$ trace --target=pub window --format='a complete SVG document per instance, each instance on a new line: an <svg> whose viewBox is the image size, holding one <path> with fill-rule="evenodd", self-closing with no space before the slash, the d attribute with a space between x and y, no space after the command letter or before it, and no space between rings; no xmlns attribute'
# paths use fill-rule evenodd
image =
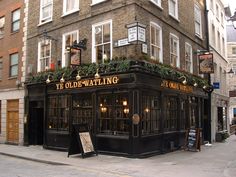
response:
<svg viewBox="0 0 236 177"><path fill-rule="evenodd" d="M48 124L47 128L50 130L61 131L68 131L69 125L69 119L68 121L69 115L69 101L70 97L65 95L60 95L58 96L49 96L48 101L48 119L47 124Z"/></svg>
<svg viewBox="0 0 236 177"><path fill-rule="evenodd" d="M167 131L175 131L177 128L177 97L171 96L167 96L165 102L166 114L165 114L166 116L164 120L164 130Z"/></svg>
<svg viewBox="0 0 236 177"><path fill-rule="evenodd" d="M16 77L18 74L18 53L14 53L16 54L11 54L10 57L10 68L9 77Z"/></svg>
<svg viewBox="0 0 236 177"><path fill-rule="evenodd" d="M196 127L197 125L197 121L196 123L197 119L197 99L194 97L189 97L189 106L190 104L189 109L189 115L190 123L190 127Z"/></svg>
<svg viewBox="0 0 236 177"><path fill-rule="evenodd" d="M90 130L94 130L92 128L93 123L92 114L93 110L92 109L92 100L91 95L74 95L73 98L72 116L72 123L75 124L87 124Z"/></svg>
<svg viewBox="0 0 236 177"><path fill-rule="evenodd" d="M51 60L51 40L47 40L43 41L40 41L38 45L38 72L44 71L48 69L49 69L50 64Z"/></svg>
<svg viewBox="0 0 236 177"><path fill-rule="evenodd" d="M109 61L112 57L112 20L107 21L97 24L92 26L93 41L92 44L93 44L92 49L92 62L101 63L103 63Z"/></svg>
<svg viewBox="0 0 236 177"><path fill-rule="evenodd" d="M180 104L180 108L181 112L180 119L179 118L180 124L179 122L180 126L180 129L183 130L187 129L188 127L187 128L187 123L188 123L186 119L188 113L187 104L187 100L181 100Z"/></svg>
<svg viewBox="0 0 236 177"><path fill-rule="evenodd" d="M20 9L18 9L12 12L12 32L15 32L19 30L20 28Z"/></svg>
<svg viewBox="0 0 236 177"><path fill-rule="evenodd" d="M99 133L103 134L114 135L128 135L129 133L129 109L130 111L129 104L128 93L118 93L114 94L108 94L100 95L99 98L99 115L98 120L99 118Z"/></svg>
<svg viewBox="0 0 236 177"><path fill-rule="evenodd" d="M142 98L142 135L158 133L160 132L160 97L155 95L143 95Z"/></svg>

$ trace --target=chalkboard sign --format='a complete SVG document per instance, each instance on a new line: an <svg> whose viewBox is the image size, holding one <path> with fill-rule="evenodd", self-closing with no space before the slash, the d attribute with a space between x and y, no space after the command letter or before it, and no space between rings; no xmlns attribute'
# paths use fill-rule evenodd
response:
<svg viewBox="0 0 236 177"><path fill-rule="evenodd" d="M201 139L200 135L201 129L199 128L192 128L188 129L186 133L185 144L185 150L196 151L198 150L201 151L200 144L201 146Z"/></svg>
<svg viewBox="0 0 236 177"><path fill-rule="evenodd" d="M97 153L94 148L93 142L87 124L73 124L72 127L71 137L70 144L68 151L68 158L69 156L70 155L77 154L81 153L83 158L86 156L93 154L96 154L97 156Z"/></svg>

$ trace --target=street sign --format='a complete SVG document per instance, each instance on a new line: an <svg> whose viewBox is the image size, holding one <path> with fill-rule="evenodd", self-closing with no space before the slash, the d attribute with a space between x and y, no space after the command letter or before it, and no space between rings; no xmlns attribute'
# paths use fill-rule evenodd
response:
<svg viewBox="0 0 236 177"><path fill-rule="evenodd" d="M213 85L214 89L220 89L220 83L218 82L213 82Z"/></svg>

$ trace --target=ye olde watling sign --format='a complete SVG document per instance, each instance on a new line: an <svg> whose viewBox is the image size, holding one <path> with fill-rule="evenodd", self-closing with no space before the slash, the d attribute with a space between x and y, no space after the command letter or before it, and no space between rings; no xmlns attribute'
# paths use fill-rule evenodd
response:
<svg viewBox="0 0 236 177"><path fill-rule="evenodd" d="M163 79L161 83L161 87L163 87L173 89L178 90L189 93L192 92L193 92L193 87L185 85L175 82L164 80Z"/></svg>
<svg viewBox="0 0 236 177"><path fill-rule="evenodd" d="M87 87L99 86L112 85L117 84L119 82L119 78L116 76L113 76L109 77L104 77L100 78L90 79L75 81L70 81L63 83L57 83L56 85L56 89L58 90L69 89L73 89Z"/></svg>

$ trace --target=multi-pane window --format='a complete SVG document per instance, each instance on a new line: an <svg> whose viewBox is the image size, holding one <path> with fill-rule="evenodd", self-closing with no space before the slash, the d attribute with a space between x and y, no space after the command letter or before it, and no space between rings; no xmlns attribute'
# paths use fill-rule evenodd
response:
<svg viewBox="0 0 236 177"><path fill-rule="evenodd" d="M180 62L179 59L179 38L176 36L172 34L170 34L170 65L175 67L179 67Z"/></svg>
<svg viewBox="0 0 236 177"><path fill-rule="evenodd" d="M156 5L161 7L161 0L149 0L152 2Z"/></svg>
<svg viewBox="0 0 236 177"><path fill-rule="evenodd" d="M105 22L103 22L95 25L94 24L92 28L93 34L93 44L92 51L93 49L92 56L93 54L92 61L98 63L103 63L109 61L112 57L112 21L110 20Z"/></svg>
<svg viewBox="0 0 236 177"><path fill-rule="evenodd" d="M189 43L185 43L185 70L192 73L193 71L193 67L192 64L193 66L192 61L192 47Z"/></svg>
<svg viewBox="0 0 236 177"><path fill-rule="evenodd" d="M15 32L19 30L20 28L20 9L18 9L12 12L12 32Z"/></svg>
<svg viewBox="0 0 236 177"><path fill-rule="evenodd" d="M4 31L5 21L5 17L0 17L0 37L1 39L4 35Z"/></svg>
<svg viewBox="0 0 236 177"><path fill-rule="evenodd" d="M236 47L232 47L232 54L235 55L236 55Z"/></svg>
<svg viewBox="0 0 236 177"><path fill-rule="evenodd" d="M144 92L145 95L143 95L142 100L142 120L141 124L142 128L142 135L157 133L161 132L160 131L160 113L161 111L160 98L159 94L150 95L146 95Z"/></svg>
<svg viewBox="0 0 236 177"><path fill-rule="evenodd" d="M200 7L196 4L195 3L194 10L195 25L195 34L200 37L202 37L202 26L201 15L201 11Z"/></svg>
<svg viewBox="0 0 236 177"><path fill-rule="evenodd" d="M0 81L2 79L3 69L3 61L1 56L0 58Z"/></svg>
<svg viewBox="0 0 236 177"><path fill-rule="evenodd" d="M45 40L40 42L39 41L38 47L39 51L38 49L38 70L37 70L38 72L47 70L48 68L49 70L49 66L51 61L51 41L49 40Z"/></svg>
<svg viewBox="0 0 236 177"><path fill-rule="evenodd" d="M128 93L115 93L111 94L108 94L100 95L98 99L99 103L98 122L99 120L99 133L103 134L114 135L114 136L119 135L128 135L129 133L130 111L130 106L129 108L130 103L128 95Z"/></svg>
<svg viewBox="0 0 236 177"><path fill-rule="evenodd" d="M40 7L40 23L44 23L52 20L53 3L53 0L41 0Z"/></svg>
<svg viewBox="0 0 236 177"><path fill-rule="evenodd" d="M63 40L62 55L62 67L68 66L69 62L69 58L67 57L69 57L67 49L68 47L72 46L72 45L76 40L78 43L79 37L79 32L77 31L74 31L67 33L63 35Z"/></svg>
<svg viewBox="0 0 236 177"><path fill-rule="evenodd" d="M68 131L69 129L69 107L70 97L66 95L61 95L57 96L49 96L48 101L48 105L47 128L48 130L63 131Z"/></svg>
<svg viewBox="0 0 236 177"><path fill-rule="evenodd" d="M151 59L157 60L158 62L162 62L162 31L160 27L156 24L151 22L150 25L150 37L151 35L150 44L150 53Z"/></svg>
<svg viewBox="0 0 236 177"><path fill-rule="evenodd" d="M102 2L107 0L92 0L92 4L96 4Z"/></svg>
<svg viewBox="0 0 236 177"><path fill-rule="evenodd" d="M11 54L10 57L10 68L9 77L16 77L18 74L18 56L19 58L18 53L14 53L16 54Z"/></svg>
<svg viewBox="0 0 236 177"><path fill-rule="evenodd" d="M71 13L72 13L79 10L79 0L64 0L63 3L63 14L66 14L64 15Z"/></svg>
<svg viewBox="0 0 236 177"><path fill-rule="evenodd" d="M197 112L198 108L197 103L197 98L195 97L189 97L189 114L190 128L192 127L196 127L198 122L197 121Z"/></svg>
<svg viewBox="0 0 236 177"><path fill-rule="evenodd" d="M167 131L173 131L177 129L177 117L178 113L177 106L177 97L170 96L166 96L165 99L165 109L166 109L165 113L166 115L164 121L164 130Z"/></svg>
<svg viewBox="0 0 236 177"><path fill-rule="evenodd" d="M177 19L178 19L178 0L171 0L167 1L169 2L169 14Z"/></svg>

